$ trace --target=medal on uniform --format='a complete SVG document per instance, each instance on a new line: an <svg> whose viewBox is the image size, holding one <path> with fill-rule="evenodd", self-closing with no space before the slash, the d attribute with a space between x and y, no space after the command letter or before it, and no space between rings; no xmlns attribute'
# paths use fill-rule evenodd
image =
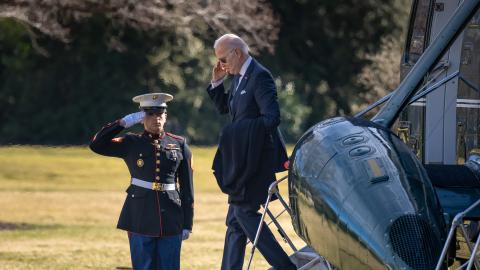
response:
<svg viewBox="0 0 480 270"><path fill-rule="evenodd" d="M166 144L165 149L168 150L179 150L180 148L175 144Z"/></svg>
<svg viewBox="0 0 480 270"><path fill-rule="evenodd" d="M143 159L138 159L137 162L136 161L138 167L143 167L144 163Z"/></svg>
<svg viewBox="0 0 480 270"><path fill-rule="evenodd" d="M167 144L165 147L166 150L169 150L170 154L170 156L175 162L177 159L177 150L181 150L180 149L176 144Z"/></svg>

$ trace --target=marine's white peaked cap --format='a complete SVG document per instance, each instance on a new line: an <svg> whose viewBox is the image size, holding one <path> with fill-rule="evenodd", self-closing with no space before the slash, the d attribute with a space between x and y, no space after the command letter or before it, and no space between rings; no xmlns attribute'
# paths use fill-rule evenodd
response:
<svg viewBox="0 0 480 270"><path fill-rule="evenodd" d="M169 94L165 93L148 93L150 94L145 94L133 97L133 101L140 104L140 108L165 107L164 108L168 107L166 103L172 100L173 100L173 96Z"/></svg>

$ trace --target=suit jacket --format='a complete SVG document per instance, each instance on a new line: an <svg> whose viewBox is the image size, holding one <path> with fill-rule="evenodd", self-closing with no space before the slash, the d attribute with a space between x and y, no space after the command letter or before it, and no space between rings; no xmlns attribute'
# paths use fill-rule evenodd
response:
<svg viewBox="0 0 480 270"><path fill-rule="evenodd" d="M220 188L224 193L229 194L229 202L241 202L245 200L245 193L250 180L257 178L262 162L262 151L265 135L265 129L261 119L245 119L232 123L228 124L223 128L217 152L214 159L213 168L215 177ZM272 177L267 175L263 181Z"/></svg>
<svg viewBox="0 0 480 270"><path fill-rule="evenodd" d="M256 145L259 156L267 158L268 162L262 161L256 169L258 177L254 177L248 180L246 184L247 188L244 195L245 200L263 201L266 197L266 192L270 183L275 180L274 173L286 170L283 165L288 159L284 142L278 127L280 120L280 113L275 83L269 71L254 59L252 60L239 84L235 94L232 94L234 85L230 85L230 91L226 92L223 84L212 89L211 84L207 89L208 94L221 114L230 114L231 118L230 128L234 128L243 120L250 120L257 119L263 126L264 130L259 133L241 137L237 140L250 140L254 138L262 137L263 141L262 145ZM217 157L214 159L213 170L219 170L220 169L224 172L239 167L232 164L228 168L224 168L228 162L223 161ZM247 156L243 156L242 151L231 152L235 157L229 156L230 160L237 159L235 160L247 159ZM221 145L217 151L217 155L221 155L219 151L226 148L231 150L235 146L225 145ZM253 191L254 187L248 182L253 182L257 183L257 190ZM230 180L220 179L220 182L230 182L234 180ZM258 186L261 186L261 192L258 192ZM228 143L236 143L230 139ZM221 137L220 142L225 141ZM229 175L236 175L234 172ZM255 193L252 197L248 193L252 194ZM226 158L224 154L222 158Z"/></svg>
<svg viewBox="0 0 480 270"><path fill-rule="evenodd" d="M194 201L193 186L193 178L191 166L191 153L185 139L179 136L167 133L162 137L145 132L141 134L134 134L130 133L120 137L114 137L124 129L117 121L103 127L95 136L90 144L91 150L101 155L121 158L125 161L131 176L149 182L155 182L167 184L177 184L178 190L156 191L133 185L127 188L125 201L118 221L117 228L132 232L155 237L178 235L185 229L191 230L193 221L193 205Z"/></svg>

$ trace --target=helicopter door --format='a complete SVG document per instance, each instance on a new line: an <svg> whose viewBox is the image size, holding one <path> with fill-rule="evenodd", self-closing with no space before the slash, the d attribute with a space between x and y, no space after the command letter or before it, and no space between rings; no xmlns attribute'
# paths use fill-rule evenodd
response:
<svg viewBox="0 0 480 270"><path fill-rule="evenodd" d="M458 82L458 77L445 84L425 97L425 124L424 137L426 138L424 146L424 162L427 164L456 164L456 105ZM448 50L434 69L430 73L428 80L434 83L459 70L462 38L462 33ZM443 28L445 24L458 6L458 1L435 1L430 36L429 40L434 40L439 31Z"/></svg>
<svg viewBox="0 0 480 270"><path fill-rule="evenodd" d="M418 100L409 106L402 112L398 126L397 133L413 150L425 164L463 164L470 153L480 154L480 17L478 12L461 35L457 39L425 80L424 89L442 81L441 86L423 98ZM437 1L421 0L415 2L402 63L402 79L406 75L430 40L434 40L437 34L457 7L458 1Z"/></svg>

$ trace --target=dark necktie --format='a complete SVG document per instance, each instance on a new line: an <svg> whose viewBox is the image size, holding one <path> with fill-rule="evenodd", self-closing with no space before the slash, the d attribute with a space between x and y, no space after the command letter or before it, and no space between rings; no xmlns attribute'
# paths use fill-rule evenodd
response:
<svg viewBox="0 0 480 270"><path fill-rule="evenodd" d="M236 91L238 88L239 80L241 76L240 74L236 74L235 76L234 74L233 83L233 87L234 85L233 89L232 96L235 95Z"/></svg>
<svg viewBox="0 0 480 270"><path fill-rule="evenodd" d="M230 96L230 108L232 108L233 102L233 98L235 94L238 87L239 81L241 75L237 74L235 75L234 76L232 82L233 83L233 87L232 92Z"/></svg>

